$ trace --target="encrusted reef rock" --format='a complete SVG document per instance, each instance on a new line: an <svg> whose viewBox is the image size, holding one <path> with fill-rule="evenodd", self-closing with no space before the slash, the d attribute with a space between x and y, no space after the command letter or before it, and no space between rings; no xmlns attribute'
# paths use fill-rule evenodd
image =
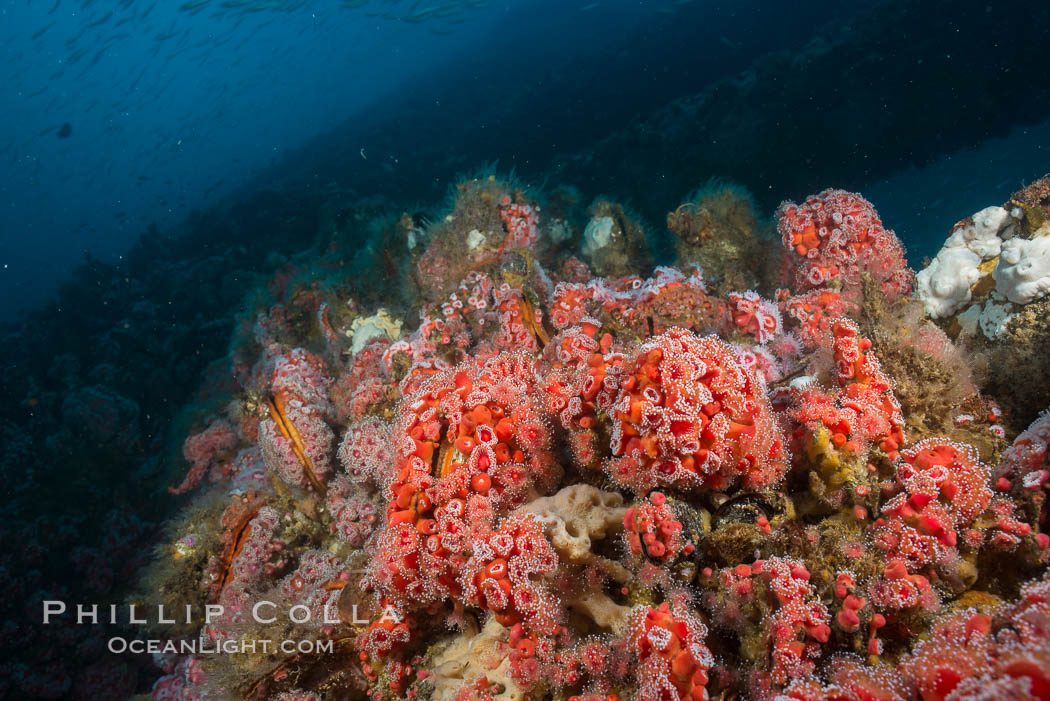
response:
<svg viewBox="0 0 1050 701"><path fill-rule="evenodd" d="M505 260L508 252L535 247L540 235L537 225L539 208L536 203L527 201L523 192L512 185L491 176L464 181L458 185L453 210L426 229L416 232L417 246L426 246L416 266L416 281L424 299L432 302L451 291L447 286L466 277L470 271L490 267Z"/></svg>
<svg viewBox="0 0 1050 701"><path fill-rule="evenodd" d="M756 205L748 192L742 188L728 182L712 181L688 196L685 202L667 215L667 228L674 236L679 265L696 264L703 270L706 277L720 288L727 290L751 289L756 287L761 276L772 257L763 255L772 241L765 241L762 235L765 227L759 216Z"/></svg>
<svg viewBox="0 0 1050 701"><path fill-rule="evenodd" d="M1018 217L1021 221L1021 236L1030 237L1046 223L1050 220L1050 176L1045 176L1013 194L1008 202L1002 206L1008 209L1020 208L1023 214Z"/></svg>
<svg viewBox="0 0 1050 701"><path fill-rule="evenodd" d="M1013 427L1020 428L1035 417L1037 410L1033 408L1041 403L1045 404L1050 396L1050 355L1047 351L1050 346L1050 298L1044 297L1023 305L997 325L993 341L975 335L974 351L985 358L988 377L986 391L995 398L1009 414Z"/></svg>
<svg viewBox="0 0 1050 701"><path fill-rule="evenodd" d="M598 198L589 208L590 220L584 231L581 249L583 256L597 274L606 277L618 277L646 269L651 263L648 240L644 229L640 223L626 211L621 204Z"/></svg>
<svg viewBox="0 0 1050 701"><path fill-rule="evenodd" d="M234 655L163 655L153 698L368 699L647 701L969 698L1039 698L1050 685L1050 515L1050 419L1019 423L1046 408L1048 299L1041 280L1046 194L1031 189L958 225L937 263L915 281L899 241L861 194L830 189L776 210L781 249L776 273L746 261L760 221L738 192L712 187L670 216L683 256L698 256L721 277L709 286L695 263L651 269L643 230L621 206L599 199L585 218L569 193L548 199L491 177L465 181L444 218L399 223L420 251L390 284L419 296L393 318L375 292L363 299L319 281L253 312L254 325L236 337L228 368L240 392L185 440L186 476L172 491L193 501L168 530L136 602L197 607L220 604L224 612L156 633L235 646L257 638L294 640L304 647ZM1005 308L1009 318L987 335L979 318L991 303ZM276 620L252 620L257 605L275 601Z"/></svg>

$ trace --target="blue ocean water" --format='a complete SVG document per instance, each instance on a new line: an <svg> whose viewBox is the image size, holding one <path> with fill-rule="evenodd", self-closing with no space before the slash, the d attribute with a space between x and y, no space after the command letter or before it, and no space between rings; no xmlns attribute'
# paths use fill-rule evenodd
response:
<svg viewBox="0 0 1050 701"><path fill-rule="evenodd" d="M25 303L42 300L86 253L112 262L152 223L166 230L177 226L191 210L203 208L282 159L288 151L390 92L441 56L462 47L462 36L491 30L504 10L469 7L416 23L409 3L356 8L314 3L76 2L5 2L2 8L4 105L8 126L2 145L3 170L5 291ZM462 35L449 31L463 21Z"/></svg>
<svg viewBox="0 0 1050 701"><path fill-rule="evenodd" d="M543 194L586 223L586 204L604 195L644 225L654 265L674 256L666 215L708 182L733 182L749 192L767 229L776 206L832 187L862 192L904 243L912 268L935 254L954 223L1050 172L1050 77L1045 68L1050 29L1050 6L1035 0L875 0L858 4L819 0L795 5L756 0L0 0L0 213L0 420L1 538L17 546L0 558L0 584L13 593L0 608L0 624L12 662L0 663L0 698L98 698L91 680L124 680L111 699L146 692L162 671L148 659L107 663L94 675L98 640L66 637L23 621L22 602L53 594L122 602L162 536L162 521L183 503L167 491L187 470L182 441L232 400L254 402L228 371L251 341L253 314L300 292L313 303L331 289L364 308L399 303L410 326L419 310L386 283L411 267L404 249L383 248L393 221L421 233L446 213L462 176L489 176ZM339 288L347 271L365 281L356 289Z"/></svg>
<svg viewBox="0 0 1050 701"><path fill-rule="evenodd" d="M4 217L0 234L5 317L52 297L58 283L85 255L113 263L151 226L174 232L191 212L212 206L237 189L262 179L283 177L290 155L300 178L345 176L352 171L387 195L439 195L455 172L491 162L538 175L558 157L585 151L590 144L721 80L744 79L757 62L777 52L795 52L849 29L855 10L835 2L812 2L798 9L758 2L728 4L677 0L646 2L356 2L320 4L301 2L11 2L2 7L4 107L9 119L0 147ZM732 174L720 163L687 175L670 200L711 176L730 175L759 191L766 189L742 161ZM999 115L985 127L1000 131L1039 115ZM838 166L843 181L863 170L849 161ZM906 120L910 106L898 104L887 117ZM713 135L723 143L747 139L747 133ZM814 148L810 158L829 161L837 157ZM1025 166L1021 178L1038 176L1039 167ZM1030 134L1026 143L1036 149L1046 141ZM798 194L778 190L771 200ZM957 9L961 15L984 6ZM623 155L644 160L649 153Z"/></svg>

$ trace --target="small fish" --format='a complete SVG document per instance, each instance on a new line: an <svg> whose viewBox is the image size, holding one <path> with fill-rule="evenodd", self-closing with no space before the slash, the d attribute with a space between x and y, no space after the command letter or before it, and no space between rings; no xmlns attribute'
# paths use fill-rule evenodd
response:
<svg viewBox="0 0 1050 701"><path fill-rule="evenodd" d="M50 29L56 23L53 22L39 29L32 35L32 39L35 40L37 39Z"/></svg>
<svg viewBox="0 0 1050 701"><path fill-rule="evenodd" d="M159 2L159 0L156 1L140 15L140 19L145 19L152 11L156 7Z"/></svg>
<svg viewBox="0 0 1050 701"><path fill-rule="evenodd" d="M403 21L410 23L420 23L430 19L445 16L449 13L457 12L459 8L452 4L445 4L431 7L415 12L409 15L404 15L399 18Z"/></svg>
<svg viewBox="0 0 1050 701"><path fill-rule="evenodd" d="M56 133L57 138L64 139L69 138L72 133L72 128L71 123L65 122L58 129Z"/></svg>
<svg viewBox="0 0 1050 701"><path fill-rule="evenodd" d="M87 27L93 27L98 26L108 21L113 15L113 11L111 11L99 19L95 21L88 24Z"/></svg>
<svg viewBox="0 0 1050 701"><path fill-rule="evenodd" d="M80 48L75 51L66 58L66 63L70 65L75 63L81 58L85 56L90 50L87 48Z"/></svg>

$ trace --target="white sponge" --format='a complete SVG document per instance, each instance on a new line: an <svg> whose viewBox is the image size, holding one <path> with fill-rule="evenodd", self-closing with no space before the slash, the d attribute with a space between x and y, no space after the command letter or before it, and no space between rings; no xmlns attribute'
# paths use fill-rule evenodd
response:
<svg viewBox="0 0 1050 701"><path fill-rule="evenodd" d="M1008 211L1002 207L992 206L981 210L971 216L972 224L955 230L944 244L944 248L953 248L964 247L980 256L984 261L999 255L1002 242L999 232L1012 223Z"/></svg>
<svg viewBox="0 0 1050 701"><path fill-rule="evenodd" d="M1041 236L1031 239L1013 238L1003 243L999 262L993 274L996 284L995 293L1015 303L1025 304L1050 293L1050 236Z"/></svg>
<svg viewBox="0 0 1050 701"><path fill-rule="evenodd" d="M917 274L917 291L928 315L934 318L943 318L956 313L969 304L972 298L971 287L983 276L978 267L983 261L991 259L1000 254L1004 239L1013 233L1007 230L1013 223L1008 211L1002 207L992 206L981 210L970 217L970 223L954 231L929 266Z"/></svg>
<svg viewBox="0 0 1050 701"><path fill-rule="evenodd" d="M965 247L950 247L945 246L924 270L920 271L916 277L918 295L923 304L928 315L933 318L941 318L949 316L964 308L972 299L971 287L981 276L978 266L981 262L981 257Z"/></svg>

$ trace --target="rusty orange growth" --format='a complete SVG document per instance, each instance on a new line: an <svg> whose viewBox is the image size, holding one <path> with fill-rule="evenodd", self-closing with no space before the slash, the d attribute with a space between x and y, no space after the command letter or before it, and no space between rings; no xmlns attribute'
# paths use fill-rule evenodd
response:
<svg viewBox="0 0 1050 701"><path fill-rule="evenodd" d="M542 323L538 321L533 307L523 295L520 300L520 307L522 315L522 320L525 325L535 336L541 348L547 345L550 340L550 336L543 327Z"/></svg>
<svg viewBox="0 0 1050 701"><path fill-rule="evenodd" d="M231 575L233 563L242 550L251 523L265 502L258 494L251 492L241 497L239 503L235 503L228 506L222 517L222 526L231 536L221 556L221 574L213 597L217 600Z"/></svg>
<svg viewBox="0 0 1050 701"><path fill-rule="evenodd" d="M539 319L535 309L528 301L523 293L519 290L517 295L510 296L499 304L499 311L510 315L535 337L540 350L549 342L550 338Z"/></svg>
<svg viewBox="0 0 1050 701"><path fill-rule="evenodd" d="M298 430L288 418L285 408L285 398L279 393L270 397L268 404L271 416L275 422L282 436L290 441L292 450L296 457L300 462L309 481L315 490L322 496L326 494L326 489L316 475L312 461L306 453L306 447Z"/></svg>
<svg viewBox="0 0 1050 701"><path fill-rule="evenodd" d="M439 453L438 462L436 473L439 478L444 478L452 474L456 466L454 459L457 452L451 444L443 442Z"/></svg>
<svg viewBox="0 0 1050 701"><path fill-rule="evenodd" d="M487 256L471 266L466 270L469 272L477 272L488 266L499 262L501 258L501 254L503 250L503 245L498 249L498 254Z"/></svg>
<svg viewBox="0 0 1050 701"><path fill-rule="evenodd" d="M322 302L318 308L317 318L319 327L327 345L329 346L329 350L333 352L338 352L339 343L337 335L330 322L330 311L328 303Z"/></svg>

